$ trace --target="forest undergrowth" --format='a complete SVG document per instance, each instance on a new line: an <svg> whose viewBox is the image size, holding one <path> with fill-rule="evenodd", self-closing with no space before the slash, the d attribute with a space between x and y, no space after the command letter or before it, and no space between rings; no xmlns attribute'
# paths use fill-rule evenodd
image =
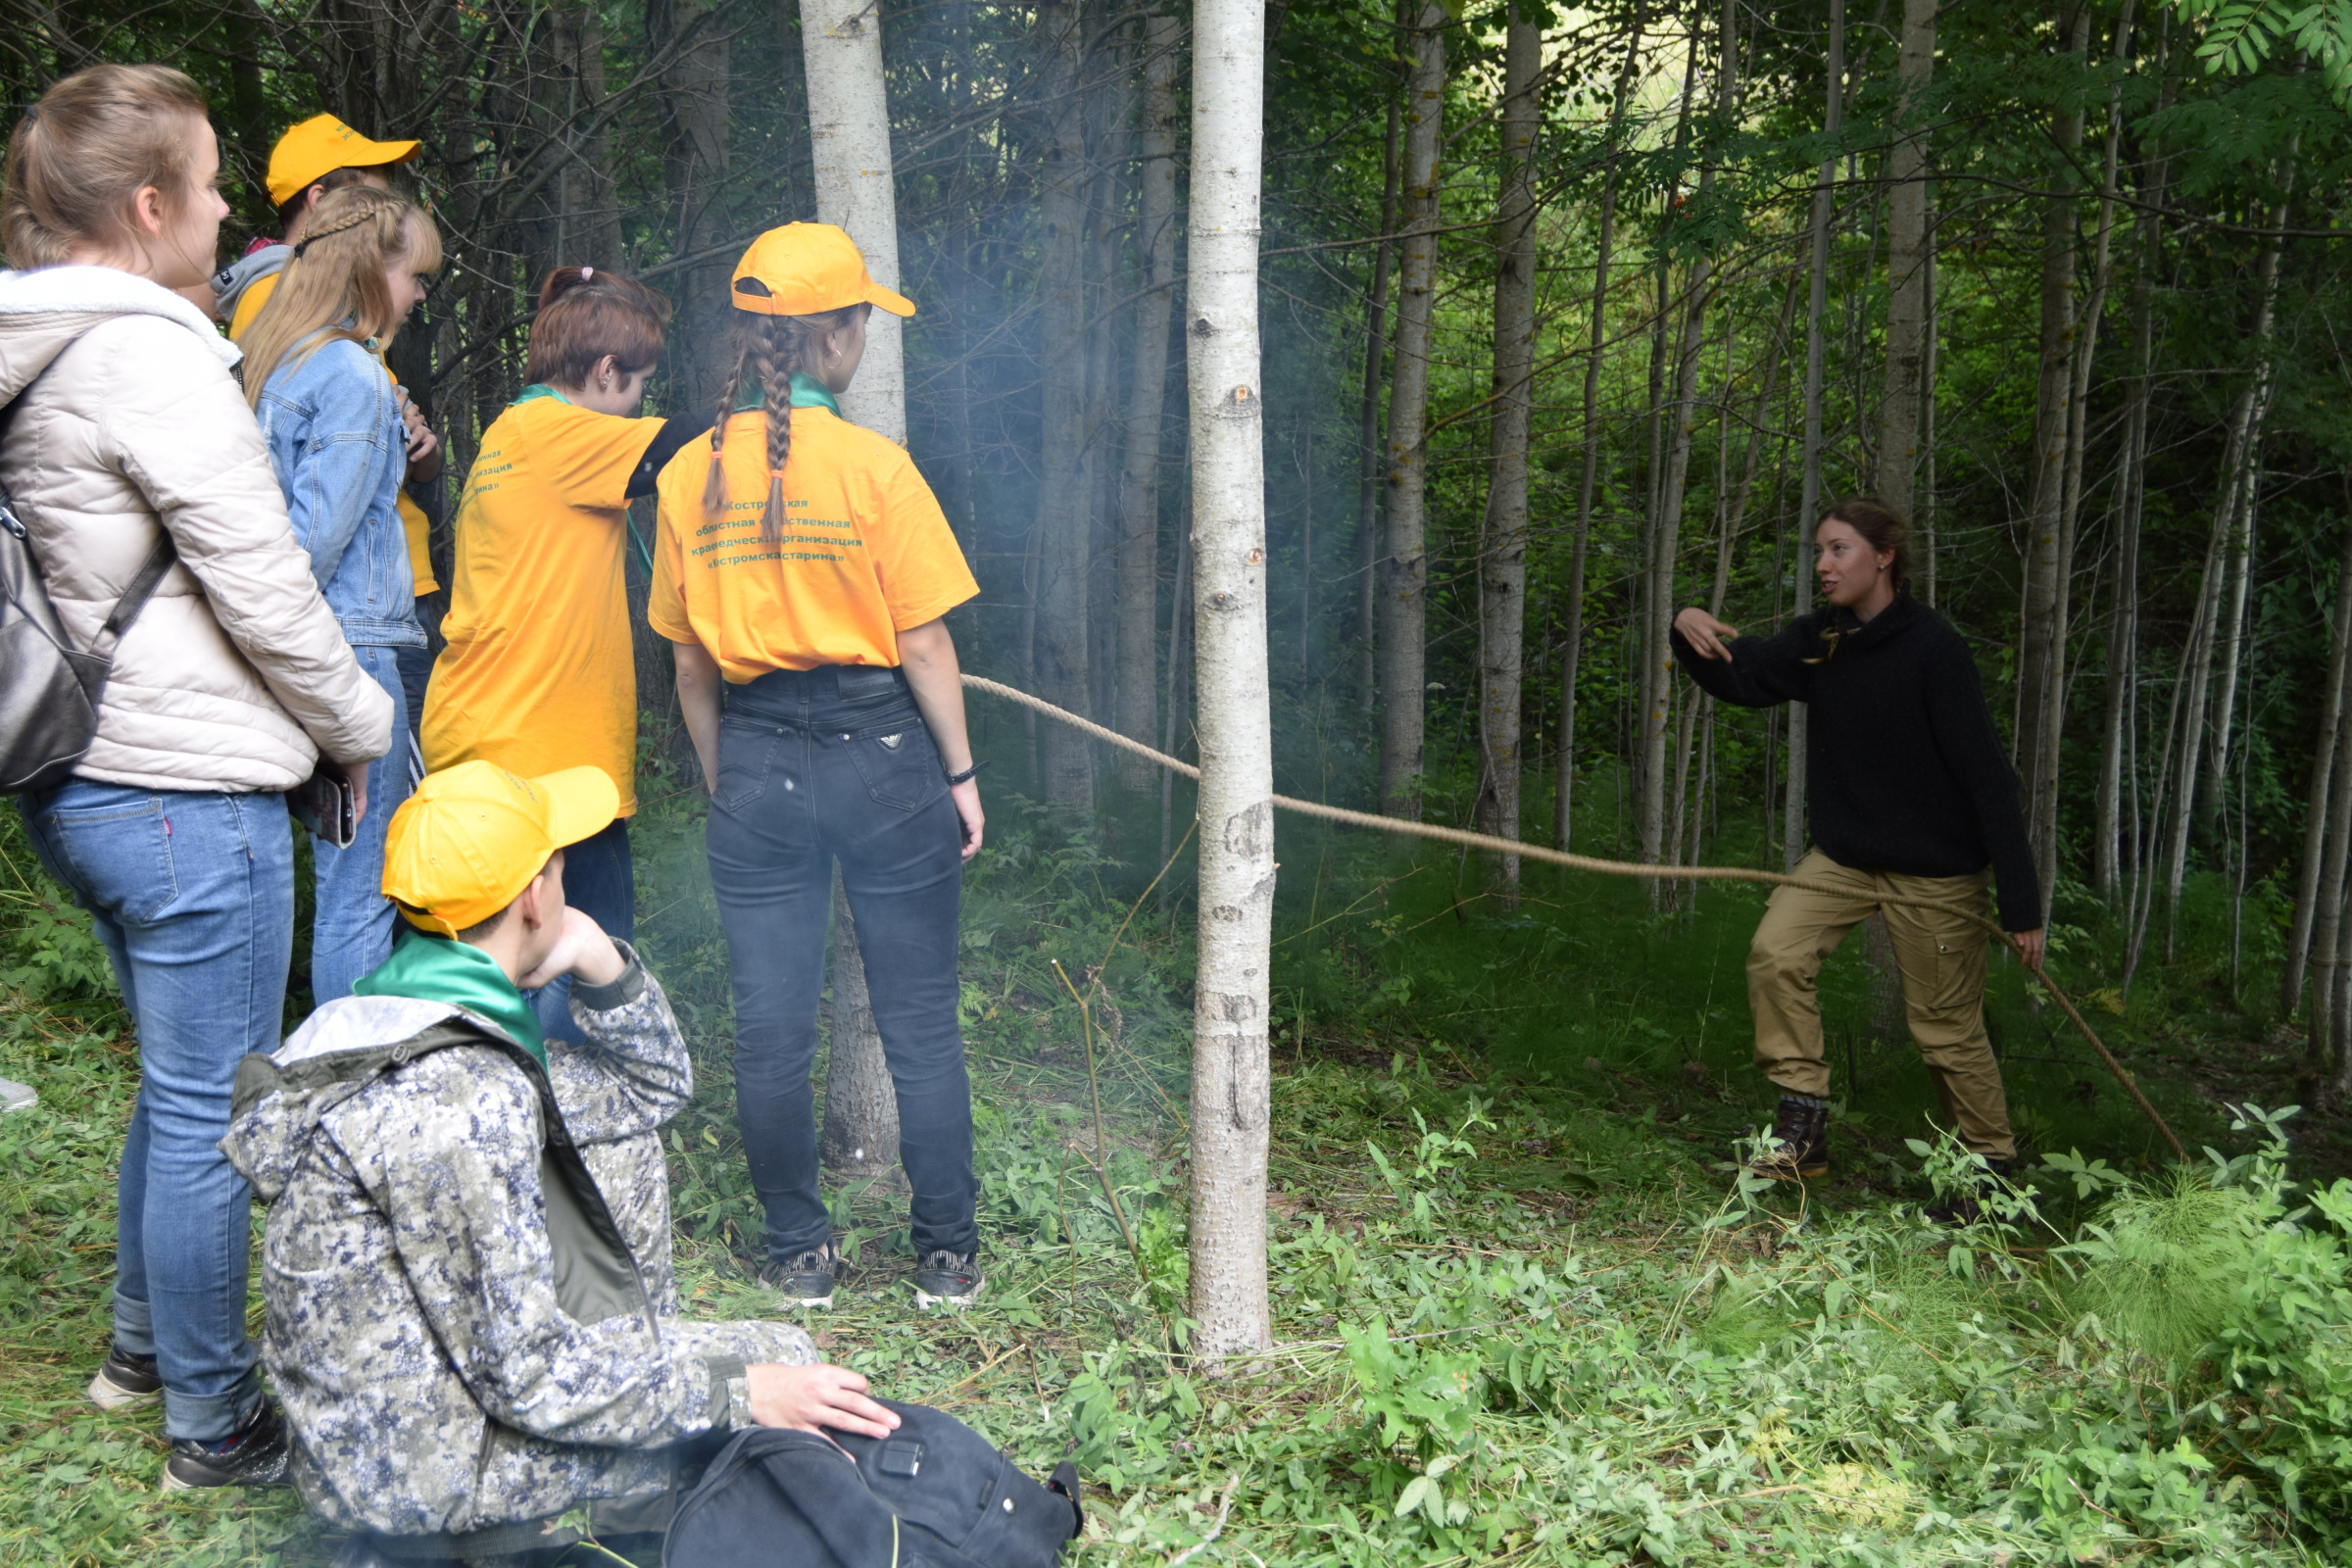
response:
<svg viewBox="0 0 2352 1568"><path fill-rule="evenodd" d="M1074 1448L1090 1484L1083 1562L1277 1564L1631 1563L2310 1563L2338 1560L2352 1532L2352 1193L2328 1147L2288 1145L2302 1117L2204 1102L2167 1073L2168 1060L2245 1046L2291 1079L2295 1052L2227 996L2227 922L2192 903L2174 961L2093 1009L2192 1147L2213 1146L2194 1171L2160 1169L2148 1130L2038 1014L2013 967L1997 974L1993 1000L2035 1192L1964 1233L1935 1229L1918 1211L1965 1174L1906 1047L1868 1044L1865 979L1842 954L1823 983L1839 1076L1838 1170L1809 1193L1738 1178L1734 1161L1769 1106L1749 1070L1740 962L1757 900L1711 889L1690 912L1652 913L1639 887L1533 878L1508 909L1474 860L1403 858L1362 836L1290 833L1277 931L1269 1242L1277 1350L1215 1379L1187 1364L1183 1206L1190 921L1090 833L1004 799L966 889L962 1002L978 1112L988 1297L961 1318L914 1311L900 1200L884 1189L831 1195L851 1269L837 1310L809 1318L825 1347L893 1396L950 1407L1040 1473ZM0 1127L0 1562L322 1565L335 1547L287 1494L161 1497L158 1416L94 1412L78 1395L105 1343L116 1152L135 1086L135 1061L94 945L0 812L0 1074L34 1083L43 1102ZM696 1315L763 1314L749 1269L758 1228L728 1093L726 971L691 809L655 788L637 827L642 939L697 1047L699 1097L669 1131L683 1293ZM2061 906L2059 975L2099 998L2114 944Z"/></svg>

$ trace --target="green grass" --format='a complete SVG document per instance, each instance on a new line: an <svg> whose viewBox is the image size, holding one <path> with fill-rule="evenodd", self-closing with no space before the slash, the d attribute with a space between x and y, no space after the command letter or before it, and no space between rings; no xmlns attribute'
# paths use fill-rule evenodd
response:
<svg viewBox="0 0 2352 1568"><path fill-rule="evenodd" d="M1729 1174L1740 1137L1769 1103L1747 1067L1740 962L1756 901L1710 889L1692 914L1655 915L1631 886L1532 876L1519 909L1502 909L1474 859L1402 860L1363 836L1289 833L1278 923L1269 1234L1277 1351L1212 1379L1185 1359L1184 1096L1191 955L1184 909L1130 908L1154 867L1127 864L1051 814L993 801L992 844L967 892L962 995L978 1110L989 1297L958 1319L915 1314L900 1207L883 1192L832 1195L854 1266L837 1310L811 1319L830 1351L896 1396L945 1404L1041 1473L1074 1447L1091 1485L1085 1562L1161 1564L1222 1528L1196 1564L1714 1563L2314 1563L2341 1542L2352 1300L2338 1230L2352 1196L2287 1220L2277 1162L2242 1157L2212 1180L2129 1182L2151 1151L2147 1132L2047 1021L2011 971L1996 981L1995 1013L2035 1147L2083 1158L2041 1177L2049 1220L1952 1237L1914 1217L1951 1153L1913 1154L1934 1101L1905 1048L1868 1044L1860 971L1843 954L1824 979L1844 1104L1839 1179L1808 1195L1746 1190ZM0 1074L35 1083L42 1107L0 1123L0 1562L319 1565L333 1550L288 1496L161 1497L156 1415L99 1416L78 1395L105 1343L114 1164L136 1066L74 929L0 819L0 888L21 900L0 959ZM758 1230L728 1094L725 968L692 817L672 803L640 819L641 935L697 1047L702 1089L669 1133L687 1309L717 1317L764 1310L745 1269ZM2214 991L2210 947L2107 1022L2189 1140L2243 1154L2266 1137L2170 1080L2170 1043L2260 1029ZM1051 964L1102 969L1097 1073L1109 1125L1097 1143L1080 1020ZM2060 959L2103 984L2104 939L2086 925ZM1104 1185L1135 1231L1130 1252Z"/></svg>

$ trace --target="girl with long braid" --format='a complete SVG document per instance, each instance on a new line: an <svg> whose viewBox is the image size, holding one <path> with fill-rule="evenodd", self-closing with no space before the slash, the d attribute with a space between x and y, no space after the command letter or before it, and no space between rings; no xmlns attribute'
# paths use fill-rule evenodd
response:
<svg viewBox="0 0 2352 1568"><path fill-rule="evenodd" d="M706 849L732 961L738 1109L753 1180L766 1211L764 1281L797 1305L829 1305L838 1262L820 1194L811 1076L835 860L851 906L899 1110L902 1162L909 1181L917 1305L965 1306L980 1292L970 1094L957 1019L956 936L962 864L981 848L983 823L954 645L942 617L979 591L936 499L903 448L842 418L837 401L858 368L872 307L910 317L912 303L873 282L854 242L834 225L794 223L760 235L734 271L735 363L710 442L683 450L662 473L649 624L674 643L681 708L711 796Z"/></svg>

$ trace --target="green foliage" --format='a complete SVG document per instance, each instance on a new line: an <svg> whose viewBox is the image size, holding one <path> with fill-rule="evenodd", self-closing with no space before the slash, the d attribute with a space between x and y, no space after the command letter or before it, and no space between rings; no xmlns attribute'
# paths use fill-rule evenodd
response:
<svg viewBox="0 0 2352 1568"><path fill-rule="evenodd" d="M2282 43L2307 54L2320 64L2326 83L2341 103L2352 103L2352 4L2342 0L2174 0L2174 10L2185 20L2206 24L2196 54L2210 72L2244 74L2263 70Z"/></svg>

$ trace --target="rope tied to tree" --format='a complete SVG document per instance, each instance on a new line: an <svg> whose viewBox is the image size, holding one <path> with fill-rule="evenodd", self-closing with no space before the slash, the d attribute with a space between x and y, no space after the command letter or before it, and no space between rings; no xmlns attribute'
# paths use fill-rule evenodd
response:
<svg viewBox="0 0 2352 1568"><path fill-rule="evenodd" d="M1346 825L1423 838L1599 874L1657 880L1741 882L1842 895L1851 891L1791 875L1742 867L1646 864L1589 857L1461 829L1417 822L1272 794L1273 807ZM960 677L965 687L1009 701L1198 782L1201 774L1197 767L1019 690L966 672ZM2183 1164L2190 1160L2185 1148L2117 1057L2090 1027L2070 998L2050 979L2043 965L2028 961L2028 970L2068 1016L2109 1071ZM1935 900L1890 893L1878 896L1881 904L1935 910L1972 922L2025 959L2023 948L2014 936L1984 915Z"/></svg>

